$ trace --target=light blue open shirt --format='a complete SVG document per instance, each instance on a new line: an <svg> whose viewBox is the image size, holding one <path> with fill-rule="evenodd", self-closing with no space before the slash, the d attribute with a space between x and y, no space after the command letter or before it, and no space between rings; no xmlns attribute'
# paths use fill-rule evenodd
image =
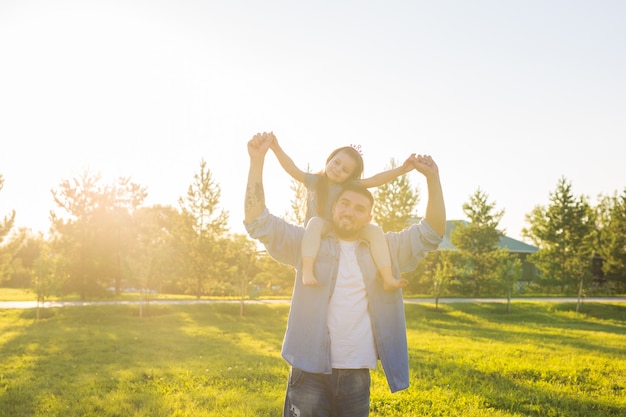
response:
<svg viewBox="0 0 626 417"><path fill-rule="evenodd" d="M303 227L290 224L272 214L266 209L259 217L246 226L249 235L263 244L271 256L280 262L296 267L296 276L287 326L282 349L282 356L292 366L311 373L331 374L330 341L327 325L327 309L336 281L339 259L339 241L332 231L323 237L315 262L314 271L320 285L315 287L303 286L301 279L301 241L304 231ZM385 291L370 252L368 241L360 240L357 247L357 258L363 277L368 297L369 309L378 356L382 364L391 392L406 389L409 385L408 351L403 301L401 290ZM442 238L423 220L400 232L389 232L385 235L389 246L394 276L414 269L427 252L437 248Z"/></svg>

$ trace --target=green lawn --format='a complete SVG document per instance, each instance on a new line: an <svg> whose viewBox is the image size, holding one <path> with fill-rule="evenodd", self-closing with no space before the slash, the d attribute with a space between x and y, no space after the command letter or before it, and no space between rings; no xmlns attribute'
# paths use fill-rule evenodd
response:
<svg viewBox="0 0 626 417"><path fill-rule="evenodd" d="M194 416L280 416L288 368L279 355L288 309L287 305L246 305L247 317L240 318L237 304L152 305L150 317L139 318L137 305L69 307L42 310L42 319L35 321L34 310L0 310L0 417L43 416ZM406 305L412 384L407 391L390 395L381 370L373 373L371 416L626 416L626 304L584 304L582 315L573 313L573 304L514 303L512 314L505 314L504 304L457 304L440 306L440 312L435 312L432 305Z"/></svg>

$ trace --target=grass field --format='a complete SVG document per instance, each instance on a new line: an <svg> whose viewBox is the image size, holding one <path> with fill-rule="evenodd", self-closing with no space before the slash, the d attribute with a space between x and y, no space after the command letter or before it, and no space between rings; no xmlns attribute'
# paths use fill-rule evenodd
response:
<svg viewBox="0 0 626 417"><path fill-rule="evenodd" d="M240 317L237 304L206 304L202 305L161 305L151 307L151 316L139 318L137 306L119 305L43 309L40 321L34 321L34 310L0 310L0 417L45 416L152 416L280 416L288 367L279 355L288 309L287 305L247 305L247 317ZM437 313L431 305L406 305L411 367L411 388L400 393L390 394L381 370L373 372L371 416L626 416L626 304L585 304L581 314L573 313L573 304L515 303L512 314L506 314L503 304L454 304L441 306Z"/></svg>

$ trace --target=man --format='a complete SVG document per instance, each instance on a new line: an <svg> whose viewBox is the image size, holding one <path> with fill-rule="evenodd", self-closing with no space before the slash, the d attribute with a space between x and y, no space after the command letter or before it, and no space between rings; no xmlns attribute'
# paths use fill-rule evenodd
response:
<svg viewBox="0 0 626 417"><path fill-rule="evenodd" d="M332 214L333 229L323 239L315 261L315 273L320 285L313 287L303 286L301 279L301 260L300 241L305 230L270 214L265 205L262 176L265 157L273 135L264 133L255 135L248 143L250 163L245 200L245 225L250 236L264 244L269 254L277 260L295 267L297 271L288 323L281 355L291 366L285 401L284 417L308 417L312 416L357 417L369 415L370 371L381 361L391 392L406 389L409 384L408 352L403 302L401 290L385 291L366 241L359 238L361 229L372 220L373 197L366 188L351 185L344 188L333 205ZM417 170L427 178L428 200L424 220L400 232L386 234L395 275L414 269L427 252L436 249L445 231L445 208L437 164L428 156L418 156L412 162Z"/></svg>

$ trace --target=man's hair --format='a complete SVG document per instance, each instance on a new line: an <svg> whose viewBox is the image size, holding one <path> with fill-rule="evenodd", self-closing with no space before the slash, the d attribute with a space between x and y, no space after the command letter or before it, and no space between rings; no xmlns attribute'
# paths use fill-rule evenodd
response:
<svg viewBox="0 0 626 417"><path fill-rule="evenodd" d="M365 187L353 181L349 181L344 183L341 191L337 197L337 200L345 191L351 191L366 197L369 201L372 208L374 204L374 198L371 192Z"/></svg>

